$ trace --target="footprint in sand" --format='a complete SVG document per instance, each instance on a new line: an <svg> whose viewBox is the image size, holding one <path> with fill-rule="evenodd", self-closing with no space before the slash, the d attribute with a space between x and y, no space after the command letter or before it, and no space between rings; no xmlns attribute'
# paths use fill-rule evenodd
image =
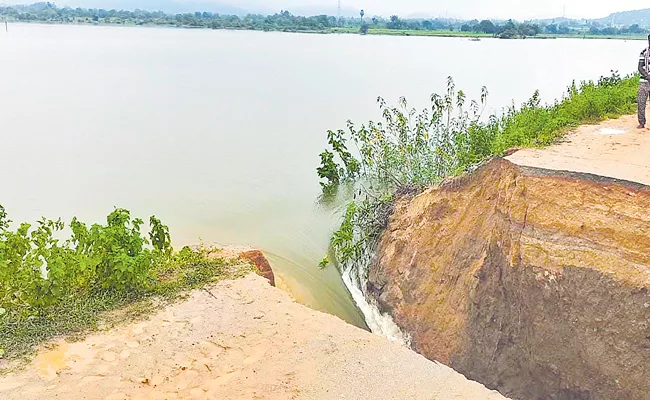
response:
<svg viewBox="0 0 650 400"><path fill-rule="evenodd" d="M105 361L108 362L112 362L116 360L117 358L117 354L111 351L106 351L108 352L103 353L101 358Z"/></svg>
<svg viewBox="0 0 650 400"><path fill-rule="evenodd" d="M207 386L207 396L210 397L214 395L219 388L219 387L224 385L233 379L238 377L241 373L241 371L234 371L229 373L228 373L217 378L209 382Z"/></svg>
<svg viewBox="0 0 650 400"><path fill-rule="evenodd" d="M243 362L244 365L248 365L253 364L261 360L270 348L272 343L269 339L265 339L255 346L251 348L244 349L244 353L247 357Z"/></svg>
<svg viewBox="0 0 650 400"><path fill-rule="evenodd" d="M211 341L201 341L199 344L200 352L206 357L211 358L215 358L222 354L226 348L222 346Z"/></svg>
<svg viewBox="0 0 650 400"><path fill-rule="evenodd" d="M172 386L176 391L181 391L193 387L200 375L198 371L192 369L188 369L182 371L173 379Z"/></svg>

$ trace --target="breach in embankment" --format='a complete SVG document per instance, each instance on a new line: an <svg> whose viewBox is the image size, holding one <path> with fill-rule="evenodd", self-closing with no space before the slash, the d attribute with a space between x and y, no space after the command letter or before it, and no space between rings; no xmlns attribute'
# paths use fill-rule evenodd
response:
<svg viewBox="0 0 650 400"><path fill-rule="evenodd" d="M368 289L384 311L389 311L398 325L411 335L414 349L429 358L443 362L473 379L514 398L531 399L645 399L650 391L650 238L650 188L642 184L587 174L520 166L497 158L470 174L457 178L414 197L399 200L380 242L375 261L370 268Z"/></svg>
<svg viewBox="0 0 650 400"><path fill-rule="evenodd" d="M456 91L451 78L446 95L431 95L431 108L418 113L401 100L397 107L389 107L380 99L383 120L359 126L349 122L347 131L328 132L330 149L321 153L321 167L317 170L326 193L343 182L359 186L358 195L348 207L339 230L332 235L331 251L353 291L363 293L365 304L380 308L365 315L372 330L387 335L381 324L372 324L373 316L393 317L395 329L409 339L413 348L430 359L440 361L495 390L518 399L648 399L650 368L650 255L650 216L650 163L646 162L650 149L647 131L638 131L633 116L622 116L636 108L637 76L613 76L570 86L565 96L552 104L542 105L537 91L528 102L483 119L479 105L485 105L486 92L465 111L465 93ZM516 164L500 157L518 147L538 147L510 155ZM358 161L348 148L358 148ZM600 126L583 125L603 121ZM567 139L573 143L557 145Z"/></svg>
<svg viewBox="0 0 650 400"><path fill-rule="evenodd" d="M368 288L380 304L411 337L415 351L447 364L468 376L515 398L592 399L644 399L650 391L650 238L650 188L644 184L586 173L547 169L554 166L581 171L597 170L612 176L646 182L649 166L641 160L650 140L625 126L635 123L631 116L593 126L583 127L568 137L569 141L546 150L526 150L509 157L520 166L502 158L493 160L477 170L413 197L398 201L370 270Z"/></svg>
<svg viewBox="0 0 650 400"><path fill-rule="evenodd" d="M176 252L172 249L170 231L153 215L148 239L139 230L143 222L124 209L116 209L107 216L107 223L88 226L75 218L70 223L71 238L62 242L53 235L65 227L63 221L42 219L34 229L26 222L14 229L0 205L0 400L80 399L89 400L160 399L336 399L340 398L429 399L434 392L439 399L467 398L496 399L504 398L444 366L430 361L408 349L322 313L297 304L287 294L272 286L276 278L263 252L246 248L186 247Z"/></svg>

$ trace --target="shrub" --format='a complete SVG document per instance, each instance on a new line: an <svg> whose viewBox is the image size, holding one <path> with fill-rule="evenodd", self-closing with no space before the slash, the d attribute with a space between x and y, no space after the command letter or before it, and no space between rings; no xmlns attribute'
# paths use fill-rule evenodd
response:
<svg viewBox="0 0 650 400"><path fill-rule="evenodd" d="M199 287L211 281L251 271L247 265L232 269L235 260L227 260L212 253L217 250L184 248L175 254L172 249L169 228L154 216L150 217L148 238L141 234L142 220L131 216L128 210L118 208L108 215L106 224L94 224L89 227L74 217L68 226L71 236L65 241L58 240L67 226L59 220L41 219L33 229L30 224L22 223L13 230L4 208L0 205L0 356L15 357L27 353L37 344L58 335L81 332L96 325L102 314L106 311L132 304L139 304L148 297L155 295L168 300L173 299L185 290Z"/></svg>
<svg viewBox="0 0 650 400"><path fill-rule="evenodd" d="M168 258L171 253L169 235L164 226L154 217L150 236L155 239L153 251L145 247L150 242L139 232L143 221L139 219L131 219L129 210L117 209L107 216L107 225L94 224L89 228L75 217L70 224L71 237L63 243L55 236L66 226L59 220L41 219L33 230L30 224L23 223L14 231L10 230L5 210L0 205L0 283L0 307L7 313L16 317L25 317L44 313L66 298L91 294L99 290L109 290L119 293L142 290L148 283L155 257Z"/></svg>

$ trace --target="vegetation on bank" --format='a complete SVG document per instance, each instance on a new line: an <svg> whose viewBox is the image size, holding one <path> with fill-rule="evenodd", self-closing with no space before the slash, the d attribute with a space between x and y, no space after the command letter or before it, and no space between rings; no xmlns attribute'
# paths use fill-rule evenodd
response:
<svg viewBox="0 0 650 400"><path fill-rule="evenodd" d="M227 15L210 12L198 12L171 14L160 11L88 9L82 8L59 7L49 1L27 5L0 6L0 18L11 21L80 24L150 25L199 28L297 32L332 33L356 33L382 35L429 36L483 36L504 38L547 37L606 37L641 38L648 30L636 24L621 27L603 26L596 21L586 23L573 20L560 19L558 23L553 20L518 22L511 19L502 21L482 20L467 21L444 18L401 18L396 15L385 18L378 16L366 17L364 10L360 10L359 17L337 17L326 15L308 16L298 16L285 11L271 15L250 14L244 15Z"/></svg>
<svg viewBox="0 0 650 400"><path fill-rule="evenodd" d="M196 288L210 282L250 271L250 267L231 260L220 258L214 250L183 248L179 253L172 250L169 229L153 216L149 220L150 230L146 238L140 231L144 221L132 217L126 209L115 209L107 218L107 223L89 226L75 218L67 225L71 234L66 240L60 239L66 226L61 220L41 219L34 227L24 222L13 231L4 208L0 205L0 357L12 358L24 355L32 350L35 345L57 336L79 333L97 326L104 312L130 305L129 313L137 315L153 308L152 298L167 301L175 298L186 290Z"/></svg>
<svg viewBox="0 0 650 400"><path fill-rule="evenodd" d="M636 75L622 78L613 71L611 76L602 78L597 82L572 83L563 97L551 104L542 104L538 91L520 107L510 106L499 115L483 116L488 94L484 87L479 100L468 102L463 91L456 89L453 80L449 78L446 93L431 95L431 107L420 112L410 108L404 98L400 99L397 106L390 106L380 97L378 101L383 120L358 126L349 120L346 130L328 131L329 148L320 154L321 164L317 171L325 196L330 195L342 185L355 188L354 200L348 205L341 226L331 237L330 254L320 263L323 268L332 260L345 270L350 268L365 269L371 253L388 222L394 199L400 194L420 192L429 186L441 183L444 179L461 174L513 147L539 147L551 144L573 127L633 113L636 108L636 96L639 79Z"/></svg>

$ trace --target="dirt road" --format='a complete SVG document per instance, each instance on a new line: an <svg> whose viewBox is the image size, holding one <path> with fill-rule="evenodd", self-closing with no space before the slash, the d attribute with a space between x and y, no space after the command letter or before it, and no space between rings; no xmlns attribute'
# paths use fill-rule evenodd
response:
<svg viewBox="0 0 650 400"><path fill-rule="evenodd" d="M506 158L515 164L550 169L583 172L636 182L650 185L650 129L638 130L636 116L624 116L618 119L605 121L597 125L583 125L565 137L562 143L542 149L523 149Z"/></svg>

